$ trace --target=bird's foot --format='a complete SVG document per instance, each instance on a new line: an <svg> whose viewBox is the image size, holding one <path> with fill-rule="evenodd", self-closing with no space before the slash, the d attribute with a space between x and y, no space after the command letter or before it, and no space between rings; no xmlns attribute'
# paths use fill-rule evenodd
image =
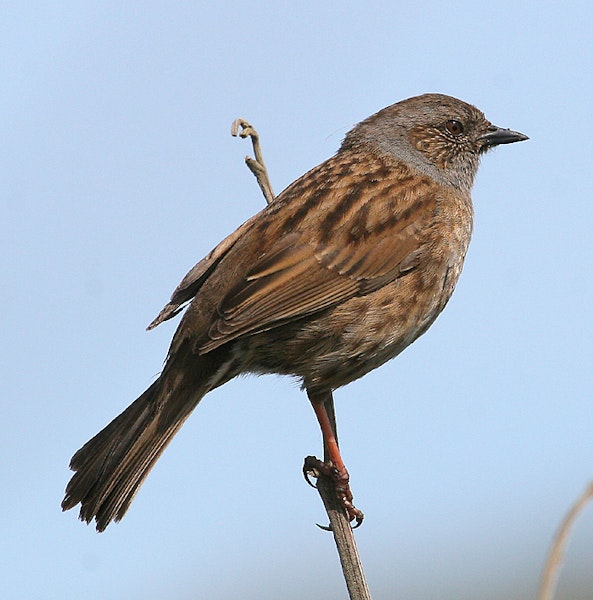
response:
<svg viewBox="0 0 593 600"><path fill-rule="evenodd" d="M310 481L310 475L316 478L325 477L329 478L332 482L336 495L350 522L354 521L353 530L362 524L365 515L353 505L353 495L350 488L349 481L349 474L345 467L339 469L331 462L324 462L313 456L306 456L303 467L303 474L306 481L313 487L318 487Z"/></svg>

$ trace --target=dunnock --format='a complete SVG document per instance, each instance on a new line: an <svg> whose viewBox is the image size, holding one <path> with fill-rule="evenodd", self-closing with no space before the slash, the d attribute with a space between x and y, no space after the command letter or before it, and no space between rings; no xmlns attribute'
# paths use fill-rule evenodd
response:
<svg viewBox="0 0 593 600"><path fill-rule="evenodd" d="M172 299L149 328L173 316L190 302L173 338L162 374L142 395L74 455L69 466L76 472L68 484L62 506L65 511L81 503L80 518L88 523L94 518L100 532L113 520L121 519L156 460L205 394L242 373L275 373L295 376L302 382L318 415L326 442L331 442L322 402L328 394L392 359L427 330L449 300L458 279L471 236L473 213L470 192L482 154L494 146L529 139L523 134L493 126L477 108L447 95L426 94L391 105L358 124L347 134L337 154L297 179L273 202L231 234L190 271L172 295ZM340 472L344 468L335 446L332 461ZM358 515L351 509L348 513L351 519Z"/></svg>

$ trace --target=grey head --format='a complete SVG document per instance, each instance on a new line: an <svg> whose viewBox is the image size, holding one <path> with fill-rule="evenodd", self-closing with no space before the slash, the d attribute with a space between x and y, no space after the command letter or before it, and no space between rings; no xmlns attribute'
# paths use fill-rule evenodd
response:
<svg viewBox="0 0 593 600"><path fill-rule="evenodd" d="M385 108L356 125L345 137L340 151L364 149L401 161L441 183L469 193L473 184L479 165L481 155L497 145L511 143L529 139L525 134L495 126L474 106L453 97L441 94L424 94L397 103Z"/></svg>

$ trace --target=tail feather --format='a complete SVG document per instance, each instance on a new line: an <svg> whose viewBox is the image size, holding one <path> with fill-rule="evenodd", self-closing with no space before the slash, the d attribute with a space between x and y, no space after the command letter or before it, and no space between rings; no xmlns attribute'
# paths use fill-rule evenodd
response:
<svg viewBox="0 0 593 600"><path fill-rule="evenodd" d="M74 454L69 467L75 472L67 486L61 509L67 510L81 503L80 519L89 523L95 518L97 531L103 531L112 520L119 521L124 515L144 480L165 448L207 391L206 378L200 375L193 364L194 368L178 370L174 373L166 367L161 377L125 410Z"/></svg>

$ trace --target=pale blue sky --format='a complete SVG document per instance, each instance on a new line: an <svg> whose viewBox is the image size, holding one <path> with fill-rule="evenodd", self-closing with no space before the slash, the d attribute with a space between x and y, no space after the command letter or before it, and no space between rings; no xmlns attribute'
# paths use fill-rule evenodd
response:
<svg viewBox="0 0 593 600"><path fill-rule="evenodd" d="M276 192L336 151L345 132L358 121L386 105L423 92L444 92L478 105L495 124L525 132L531 141L499 148L485 158L474 190L477 227L461 281L447 309L429 332L396 360L335 394L342 446L357 503L368 517L356 534L374 599L532 599L550 539L567 507L593 476L592 340L593 98L593 10L589 2L496 2L188 3L150 2L4 2L0 8L0 81L2 213L0 248L2 326L0 472L0 597L12 599L113 599L344 598L346 594L331 536L313 526L325 518L319 498L299 475L303 457L321 451L317 423L305 397L288 379L266 377L235 380L207 397L157 464L123 522L100 535L59 509L72 453L143 391L159 371L177 321L144 331L186 271L227 234L264 205L256 183L241 161L251 146L228 135L233 118L244 116L258 127ZM573 600L593 588L593 515L579 520L558 597Z"/></svg>

